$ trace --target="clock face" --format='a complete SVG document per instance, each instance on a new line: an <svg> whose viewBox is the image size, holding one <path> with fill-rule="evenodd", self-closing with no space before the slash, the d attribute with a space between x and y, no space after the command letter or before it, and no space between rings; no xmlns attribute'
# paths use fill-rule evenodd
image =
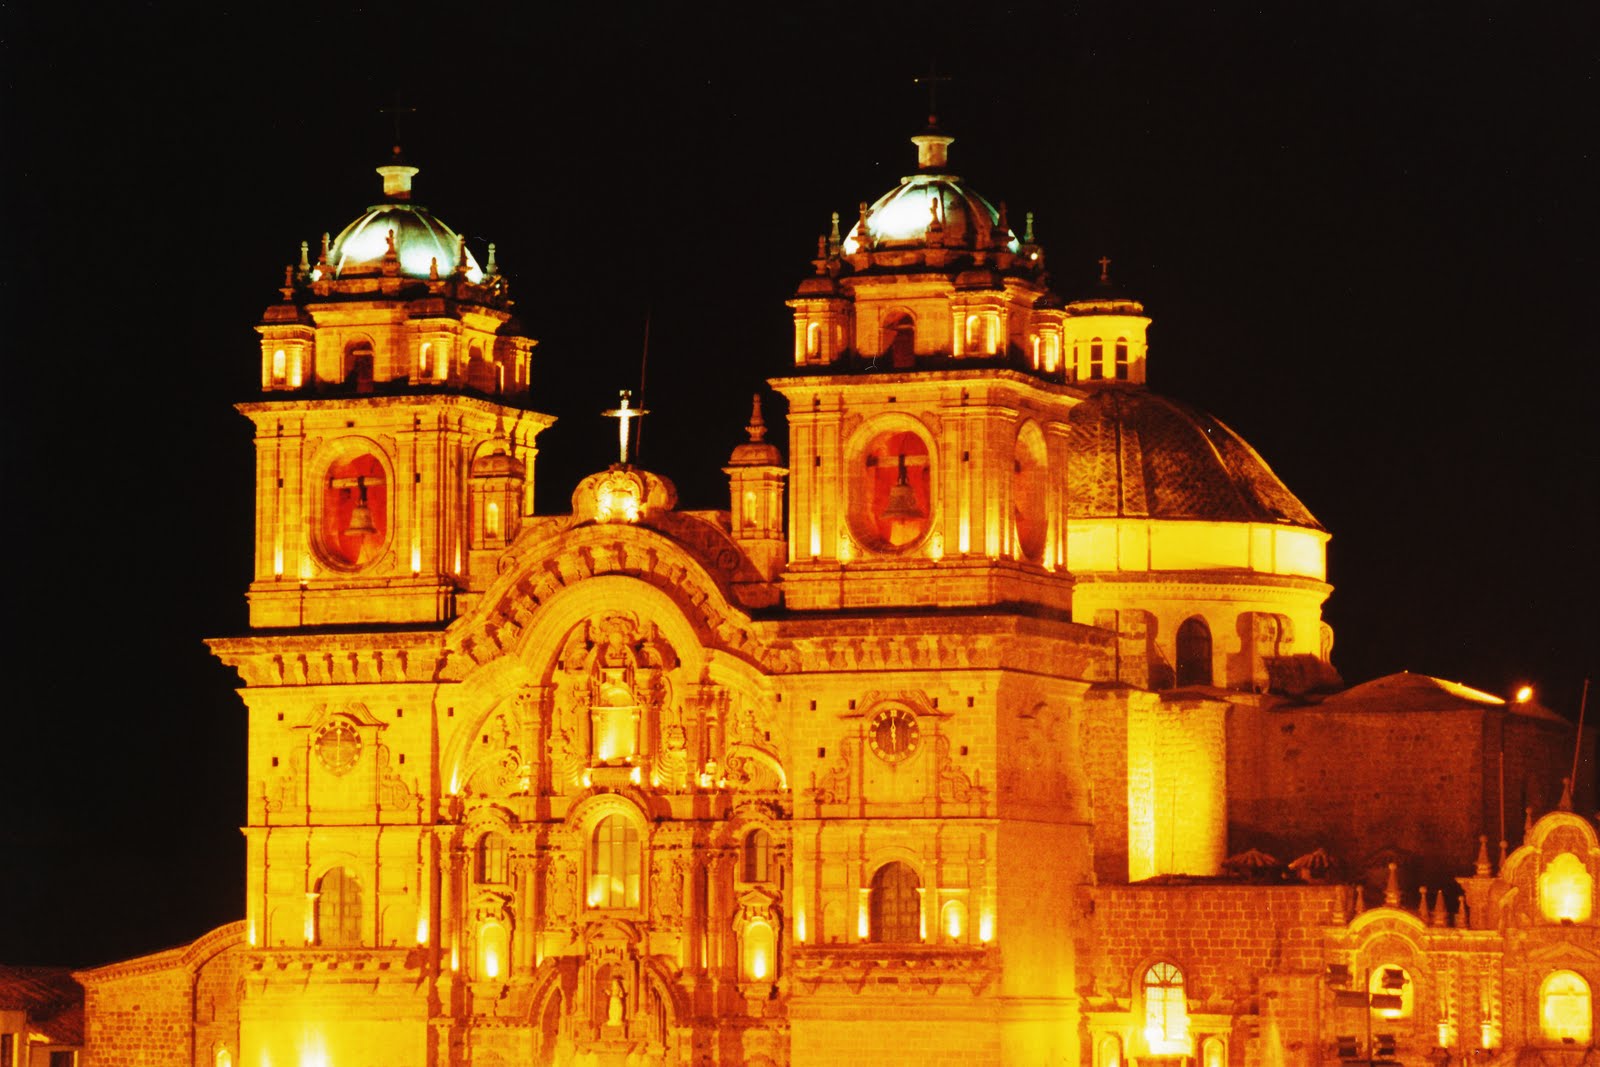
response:
<svg viewBox="0 0 1600 1067"><path fill-rule="evenodd" d="M910 709L899 706L889 706L877 712L870 720L867 737L869 747L879 758L891 763L901 762L916 753L920 745L920 729L916 716Z"/></svg>

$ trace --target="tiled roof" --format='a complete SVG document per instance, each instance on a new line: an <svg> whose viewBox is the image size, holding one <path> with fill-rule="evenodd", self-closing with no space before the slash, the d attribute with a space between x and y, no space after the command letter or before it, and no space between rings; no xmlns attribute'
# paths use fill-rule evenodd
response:
<svg viewBox="0 0 1600 1067"><path fill-rule="evenodd" d="M10 966L0 964L0 1010L22 1011L27 1014L30 1031L44 1034L53 1044L81 1046L83 1037L83 989L67 968Z"/></svg>

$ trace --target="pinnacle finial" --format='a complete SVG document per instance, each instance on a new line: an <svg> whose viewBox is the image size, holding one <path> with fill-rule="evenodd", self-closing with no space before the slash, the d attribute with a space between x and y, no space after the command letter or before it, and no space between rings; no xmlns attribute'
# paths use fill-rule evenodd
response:
<svg viewBox="0 0 1600 1067"><path fill-rule="evenodd" d="M311 267L309 256L309 243L303 240L300 244L300 254L299 269L302 274L310 272Z"/></svg>
<svg viewBox="0 0 1600 1067"><path fill-rule="evenodd" d="M1034 231L1034 213L1030 211L1025 213L1025 229L1024 242L1031 244L1035 242Z"/></svg>
<svg viewBox="0 0 1600 1067"><path fill-rule="evenodd" d="M758 444L763 442L767 432L767 428L763 417L761 397L759 393L752 395L752 406L751 421L745 428L752 444Z"/></svg>
<svg viewBox="0 0 1600 1067"><path fill-rule="evenodd" d="M1488 877L1492 874L1488 852L1488 839L1486 835L1479 835L1479 848L1475 863L1475 877Z"/></svg>
<svg viewBox="0 0 1600 1067"><path fill-rule="evenodd" d="M1384 905L1388 907L1398 907L1400 903L1400 891L1398 875L1398 864L1394 861L1390 861L1387 866L1388 872L1387 880L1384 892Z"/></svg>
<svg viewBox="0 0 1600 1067"><path fill-rule="evenodd" d="M496 244L491 241L488 245L488 251L486 271L486 275L493 276L498 274L497 253Z"/></svg>
<svg viewBox="0 0 1600 1067"><path fill-rule="evenodd" d="M837 254L841 247L840 216L838 212L832 212L830 218L830 230L828 235L827 246L830 255Z"/></svg>

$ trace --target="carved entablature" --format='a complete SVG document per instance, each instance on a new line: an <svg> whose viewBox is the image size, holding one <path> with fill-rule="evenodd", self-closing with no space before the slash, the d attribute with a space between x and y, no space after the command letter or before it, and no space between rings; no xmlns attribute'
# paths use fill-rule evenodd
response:
<svg viewBox="0 0 1600 1067"><path fill-rule="evenodd" d="M207 644L223 662L237 670L247 687L268 687L334 684L392 683L431 680L442 659L437 634L387 634L377 635L240 637L208 640Z"/></svg>

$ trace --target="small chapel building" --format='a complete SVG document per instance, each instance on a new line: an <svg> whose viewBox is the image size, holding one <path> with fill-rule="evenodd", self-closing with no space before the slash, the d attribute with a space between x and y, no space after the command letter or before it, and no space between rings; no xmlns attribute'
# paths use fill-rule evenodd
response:
<svg viewBox="0 0 1600 1067"><path fill-rule="evenodd" d="M292 268L260 324L260 392L238 406L255 427L255 520L248 632L209 643L240 676L249 725L246 896L239 921L173 951L86 971L85 1065L186 1064L196 1067L454 1067L460 1065L1202 1064L1206 1066L1592 1058L1600 951L1593 897L1600 841L1560 774L1574 751L1571 725L1548 711L1415 674L1345 688L1332 667L1323 526L1225 422L1147 388L1149 315L1106 270L1083 292L1056 293L1029 216L1022 228L951 169L951 138L934 126L916 136L913 173L824 236L794 294L792 356L767 384L787 410L787 447L768 440L760 393L728 461L725 508L684 509L669 477L630 462L631 397L618 402L619 462L578 482L567 514L536 514L533 487L542 430L536 363L490 245L485 257L413 198L414 166L387 162L380 201Z"/></svg>

